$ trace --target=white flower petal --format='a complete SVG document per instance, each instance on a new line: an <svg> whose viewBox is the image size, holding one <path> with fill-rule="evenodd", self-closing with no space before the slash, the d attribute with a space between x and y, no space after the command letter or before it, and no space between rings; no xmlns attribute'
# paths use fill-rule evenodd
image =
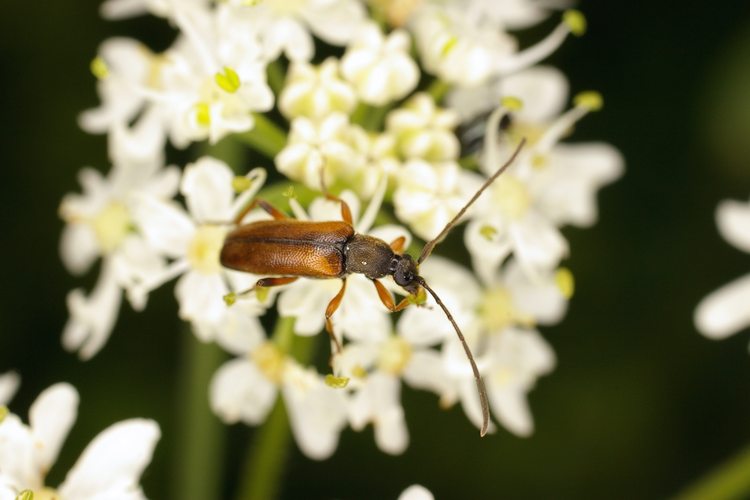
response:
<svg viewBox="0 0 750 500"><path fill-rule="evenodd" d="M151 460L154 448L160 437L159 427L153 420L139 419L129 419L112 425L103 431L88 445L58 489L61 498L90 499L103 500L107 498L117 499L138 498L142 496L139 485L140 478L144 470Z"/></svg>
<svg viewBox="0 0 750 500"><path fill-rule="evenodd" d="M14 372L8 372L0 375L0 406L7 405L14 395L20 384L20 378L18 374Z"/></svg>
<svg viewBox="0 0 750 500"><path fill-rule="evenodd" d="M210 157L204 157L193 163L186 166L181 185L181 191L185 198L190 213L194 219L199 222L217 223L228 222L232 219L231 207L234 196L232 185L233 174L229 167L223 162Z"/></svg>
<svg viewBox="0 0 750 500"><path fill-rule="evenodd" d="M411 486L404 490L398 498L398 500L434 500L434 497L430 491L421 485L416 484Z"/></svg>
<svg viewBox="0 0 750 500"><path fill-rule="evenodd" d="M562 112L567 101L569 92L567 79L563 73L554 67L544 66L535 66L503 78L499 87L502 97L517 97L524 103L522 109L518 111L517 117L520 121L535 123L546 122Z"/></svg>
<svg viewBox="0 0 750 500"><path fill-rule="evenodd" d="M624 160L621 153L609 144L601 143L570 144L557 144L550 152L548 160L548 168L540 170L532 181L536 199L542 212L558 224L571 224L581 227L587 227L596 223L598 212L596 200L597 191L603 186L613 181L622 175L624 168Z"/></svg>
<svg viewBox="0 0 750 500"><path fill-rule="evenodd" d="M402 375L405 382L412 387L418 389L427 390L440 395L450 392L452 383L445 370L441 354L433 350L426 349L413 352L412 356Z"/></svg>
<svg viewBox="0 0 750 500"><path fill-rule="evenodd" d="M82 359L89 359L99 351L106 342L111 332L118 314L122 298L122 292L117 282L115 269L110 259L104 259L96 286L87 298L79 288L68 293L67 301L70 317L63 331L62 342L66 350L77 351Z"/></svg>
<svg viewBox="0 0 750 500"><path fill-rule="evenodd" d="M258 371L255 365L246 359L235 359L227 362L219 368L213 377L209 392L209 397L211 408L224 422L229 424L241 421L254 426L263 422L272 408L277 396L276 386Z"/></svg>
<svg viewBox="0 0 750 500"><path fill-rule="evenodd" d="M525 437L529 436L533 433L534 427L533 419L524 392L510 389L500 390L494 391L490 388L488 395L493 412L504 427L514 434L521 437Z"/></svg>
<svg viewBox="0 0 750 500"><path fill-rule="evenodd" d="M313 370L304 370L298 367L287 370L283 387L283 393L293 434L300 449L308 457L317 460L325 459L333 453L338 443L339 435L346 424L346 409L343 391L329 387L323 383L318 374Z"/></svg>
<svg viewBox="0 0 750 500"><path fill-rule="evenodd" d="M56 459L60 449L68 433L76 418L79 399L77 391L68 383L58 383L43 391L37 398L30 408L29 413L29 420L37 450L38 463L43 471L48 471Z"/></svg>
<svg viewBox="0 0 750 500"><path fill-rule="evenodd" d="M531 274L554 268L568 252L568 244L558 229L542 216L534 213L528 213L523 224L514 224L509 227L509 235L516 249L515 255L521 265Z"/></svg>
<svg viewBox="0 0 750 500"><path fill-rule="evenodd" d="M704 335L710 338L719 339L729 336L750 325L750 281L750 275L746 275L716 290L701 301L695 312L694 319L697 329Z"/></svg>
<svg viewBox="0 0 750 500"><path fill-rule="evenodd" d="M43 472L40 468L38 461L36 445L29 428L25 426L15 414L8 414L0 426L0 471L0 484L13 491L13 495L8 498L14 500L17 492L28 488L40 488L43 484Z"/></svg>
<svg viewBox="0 0 750 500"><path fill-rule="evenodd" d="M725 239L733 245L746 252L750 252L750 204L729 200L725 200L719 204L716 213L717 224L720 232Z"/></svg>
<svg viewBox="0 0 750 500"><path fill-rule="evenodd" d="M98 243L94 232L89 224L69 223L64 227L60 242L60 254L64 264L69 271L74 274L79 275L85 272L99 255L100 251Z"/></svg>
<svg viewBox="0 0 750 500"><path fill-rule="evenodd" d="M190 241L195 230L195 225L180 207L176 203L163 201L153 196L142 194L133 196L133 219L151 245L159 251L172 258L177 258L185 255Z"/></svg>
<svg viewBox="0 0 750 500"><path fill-rule="evenodd" d="M227 312L227 306L223 299L228 290L220 274L205 274L195 271L189 271L178 280L175 289L175 294L180 305L179 314L181 318L187 321L203 322L216 324L222 320Z"/></svg>

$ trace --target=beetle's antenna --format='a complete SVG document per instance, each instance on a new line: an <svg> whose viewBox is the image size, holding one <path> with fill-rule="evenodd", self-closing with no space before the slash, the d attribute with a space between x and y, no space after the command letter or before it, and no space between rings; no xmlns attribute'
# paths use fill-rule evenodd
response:
<svg viewBox="0 0 750 500"><path fill-rule="evenodd" d="M447 234L465 213L472 204L476 201L486 188L490 186L514 161L520 152L527 139L523 138L509 159L491 176L484 183L456 215L443 229L436 237L425 245L420 256L417 261L417 264L421 264L432 252L434 248Z"/></svg>
<svg viewBox="0 0 750 500"><path fill-rule="evenodd" d="M454 319L452 315L436 293L429 287L424 279L420 276L415 276L416 281L430 293L437 303L442 309L453 326L462 345L471 366L479 395L482 414L482 425L480 431L482 437L487 433L489 425L489 408L488 399L484 383L474 359L473 355L460 329Z"/></svg>

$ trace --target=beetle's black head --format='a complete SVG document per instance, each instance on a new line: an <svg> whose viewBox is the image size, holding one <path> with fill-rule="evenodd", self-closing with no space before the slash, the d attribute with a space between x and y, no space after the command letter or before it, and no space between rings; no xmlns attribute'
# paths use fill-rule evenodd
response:
<svg viewBox="0 0 750 500"><path fill-rule="evenodd" d="M403 255L394 255L390 265L389 274L391 274L398 285L402 287L408 292L413 295L417 293L420 287L417 265L413 258L407 254Z"/></svg>

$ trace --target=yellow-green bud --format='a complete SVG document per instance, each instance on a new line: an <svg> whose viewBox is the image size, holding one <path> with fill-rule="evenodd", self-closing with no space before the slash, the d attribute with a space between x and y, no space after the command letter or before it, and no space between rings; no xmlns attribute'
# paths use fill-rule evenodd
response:
<svg viewBox="0 0 750 500"><path fill-rule="evenodd" d="M576 107L582 107L587 109L590 111L599 111L603 106L603 99L600 93L593 91L586 91L578 93L574 98L573 102Z"/></svg>
<svg viewBox="0 0 750 500"><path fill-rule="evenodd" d="M91 61L90 66L90 71L97 79L102 80L109 76L109 69L105 61L101 56L97 56Z"/></svg>
<svg viewBox="0 0 750 500"><path fill-rule="evenodd" d="M235 93L239 88L241 84L239 76L232 68L225 66L223 69L223 73L215 73L215 81L220 88L229 93Z"/></svg>
<svg viewBox="0 0 750 500"><path fill-rule="evenodd" d="M571 9L563 12L563 21L568 27L571 33L576 36L581 36L586 33L587 25L585 16L578 10Z"/></svg>
<svg viewBox="0 0 750 500"><path fill-rule="evenodd" d="M556 270L554 278L556 284L561 293L566 299L570 299L573 295L575 286L574 282L574 278L572 272L568 268L562 267Z"/></svg>
<svg viewBox="0 0 750 500"><path fill-rule="evenodd" d="M347 386L350 379L348 377L344 377L336 376L332 374L327 374L325 377L325 384L333 388L338 389L342 389Z"/></svg>
<svg viewBox="0 0 750 500"><path fill-rule="evenodd" d="M501 105L510 111L518 111L523 108L523 104L522 100L516 97L510 96L501 98Z"/></svg>
<svg viewBox="0 0 750 500"><path fill-rule="evenodd" d="M247 177L243 176L237 176L232 179L232 187L235 193L240 193L248 190L252 186L253 180Z"/></svg>
<svg viewBox="0 0 750 500"><path fill-rule="evenodd" d="M255 287L256 298L257 298L259 302L265 302L269 295L270 291L270 287L262 287L259 286Z"/></svg>
<svg viewBox="0 0 750 500"><path fill-rule="evenodd" d="M16 500L32 500L34 499L34 495L33 491L29 490L23 490L16 496Z"/></svg>
<svg viewBox="0 0 750 500"><path fill-rule="evenodd" d="M235 304L235 303L237 299L237 294L234 292L230 292L223 296L223 299L227 306L230 307Z"/></svg>
<svg viewBox="0 0 750 500"><path fill-rule="evenodd" d="M196 121L201 125L207 127L210 125L211 122L210 105L204 102L200 102L195 105L194 108L196 115Z"/></svg>
<svg viewBox="0 0 750 500"><path fill-rule="evenodd" d="M480 227L480 235L484 237L486 240L491 241L495 238L498 232L496 228L490 225L484 225Z"/></svg>
<svg viewBox="0 0 750 500"><path fill-rule="evenodd" d="M442 56L446 56L450 51L454 49L458 42L458 38L454 36L451 36L445 43L442 47L440 52Z"/></svg>
<svg viewBox="0 0 750 500"><path fill-rule="evenodd" d="M0 406L0 423L2 423L9 413L9 409L5 406Z"/></svg>

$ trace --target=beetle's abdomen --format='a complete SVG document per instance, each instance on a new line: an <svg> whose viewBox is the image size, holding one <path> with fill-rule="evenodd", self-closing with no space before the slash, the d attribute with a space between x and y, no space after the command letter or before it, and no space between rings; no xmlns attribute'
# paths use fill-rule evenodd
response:
<svg viewBox="0 0 750 500"><path fill-rule="evenodd" d="M346 274L344 263L344 248L347 242L354 234L352 226L342 221L318 222L301 221L290 219L279 220L259 221L238 227L227 235L221 253L221 264L228 268L260 275L276 275L324 278L339 277Z"/></svg>

